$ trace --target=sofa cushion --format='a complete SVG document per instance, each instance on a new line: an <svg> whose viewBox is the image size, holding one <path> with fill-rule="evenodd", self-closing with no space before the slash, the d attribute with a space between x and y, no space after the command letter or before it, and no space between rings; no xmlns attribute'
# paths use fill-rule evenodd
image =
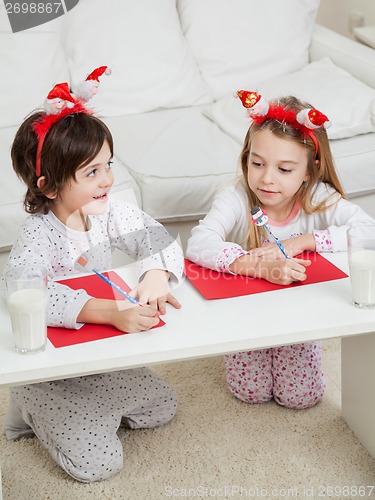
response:
<svg viewBox="0 0 375 500"><path fill-rule="evenodd" d="M35 109L40 107L45 97L56 82L67 80L68 72L65 56L59 41L58 32L61 20L52 21L45 25L18 33L12 33L5 9L0 7L0 110L0 127L14 126L19 125L26 115Z"/></svg>
<svg viewBox="0 0 375 500"><path fill-rule="evenodd" d="M104 116L118 116L168 107L185 106L207 102L212 100L195 64L182 33L174 0L107 0L80 0L79 4L65 16L64 39L71 75L71 81L73 88L84 79L96 66L107 65L112 68L112 75L103 82L96 97L94 106L97 114Z"/></svg>
<svg viewBox="0 0 375 500"><path fill-rule="evenodd" d="M256 89L250 84L246 89L258 91L268 99L272 99L288 95L293 95L308 102L327 115L333 125L326 130L330 139L337 139L350 137L375 131L375 90L358 80L342 69L333 64L329 58L324 58L308 65L300 71L264 82ZM239 99L230 95L205 108L205 114L217 123L223 130L240 143L242 143L250 123L248 116Z"/></svg>
<svg viewBox="0 0 375 500"><path fill-rule="evenodd" d="M215 99L220 98L238 88L246 87L250 82L256 86L265 80L298 70L308 63L308 51L311 39L315 17L319 4L319 0L273 0L261 1L239 0L177 0L182 28L199 68Z"/></svg>
<svg viewBox="0 0 375 500"><path fill-rule="evenodd" d="M221 131L219 127L201 113L201 107L191 107L170 110L156 111L137 115L106 118L106 122L113 133L115 153L129 170L131 175L138 183L141 193L141 205L144 210L157 219L164 221L177 219L196 220L209 209L215 191L226 182L230 182L235 178L237 162L241 148L236 142Z"/></svg>
<svg viewBox="0 0 375 500"><path fill-rule="evenodd" d="M17 177L11 166L10 151L12 142L16 133L18 127L0 128L0 158L2 158L2 169L1 182L2 188L0 200L0 250L9 248L14 243L16 235L26 215L23 209L23 199L25 192L25 186Z"/></svg>
<svg viewBox="0 0 375 500"><path fill-rule="evenodd" d="M375 133L370 133L344 139L332 140L330 144L335 163L336 169L345 192L350 197L355 197L375 193Z"/></svg>

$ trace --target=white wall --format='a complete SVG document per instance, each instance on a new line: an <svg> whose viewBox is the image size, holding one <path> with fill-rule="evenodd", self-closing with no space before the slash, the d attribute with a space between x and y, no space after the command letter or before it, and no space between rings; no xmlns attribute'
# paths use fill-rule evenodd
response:
<svg viewBox="0 0 375 500"><path fill-rule="evenodd" d="M375 25L375 0L320 0L320 5L316 21L320 24L337 32L343 35L353 39L354 37L349 28L350 22L350 16L353 14L358 14L363 17L364 25L369 26Z"/></svg>

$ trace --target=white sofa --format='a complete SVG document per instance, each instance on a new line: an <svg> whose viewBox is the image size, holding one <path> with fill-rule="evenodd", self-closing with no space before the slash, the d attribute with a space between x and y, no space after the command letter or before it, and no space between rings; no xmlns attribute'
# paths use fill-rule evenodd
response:
<svg viewBox="0 0 375 500"><path fill-rule="evenodd" d="M208 210L215 192L224 183L231 182L238 173L238 158L248 122L244 111L234 94L239 88L257 90L270 98L292 93L307 100L327 114L334 124L329 130L335 162L346 193L375 215L375 51L314 24L319 0L106 0L81 0L77 6L57 20L24 32L13 34L0 2L0 152L1 165L0 232L0 249L9 249L25 214L22 207L24 188L11 169L10 145L19 124L28 113L41 105L45 96L56 82L68 81L73 88L97 66L108 65L112 68L112 76L102 76L99 91L92 104L96 112L109 126L115 138L115 192L133 189L139 205L157 219L167 224L197 221Z"/></svg>

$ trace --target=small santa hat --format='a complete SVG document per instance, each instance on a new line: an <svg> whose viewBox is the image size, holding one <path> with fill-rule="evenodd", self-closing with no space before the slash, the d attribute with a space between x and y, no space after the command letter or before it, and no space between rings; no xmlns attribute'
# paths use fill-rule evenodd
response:
<svg viewBox="0 0 375 500"><path fill-rule="evenodd" d="M241 100L242 104L248 111L249 117L258 116L265 116L269 109L269 104L267 100L259 93L252 91L240 90L236 92L238 96Z"/></svg>
<svg viewBox="0 0 375 500"><path fill-rule="evenodd" d="M71 95L69 87L67 82L63 82L65 83L60 83L55 85L52 90L48 93L47 98L48 100L57 99L68 101L72 102L74 104L75 101L72 95Z"/></svg>
<svg viewBox="0 0 375 500"><path fill-rule="evenodd" d="M89 74L85 80L80 83L74 93L75 97L85 103L91 99L95 94L100 83L99 79L103 74L110 75L112 70L107 66L102 66L97 68Z"/></svg>
<svg viewBox="0 0 375 500"><path fill-rule="evenodd" d="M100 66L93 71L87 76L86 81L93 81L98 83L99 85L99 77L103 75L103 74L110 75L111 73L111 69L107 66Z"/></svg>
<svg viewBox="0 0 375 500"><path fill-rule="evenodd" d="M330 127L331 123L326 115L316 109L306 108L299 112L296 116L296 120L301 124L310 129L315 129L319 128L323 126L326 129Z"/></svg>
<svg viewBox="0 0 375 500"><path fill-rule="evenodd" d="M56 114L66 107L71 108L74 106L76 102L75 98L71 95L68 83L65 82L56 84L46 97L44 104L44 109L47 114Z"/></svg>

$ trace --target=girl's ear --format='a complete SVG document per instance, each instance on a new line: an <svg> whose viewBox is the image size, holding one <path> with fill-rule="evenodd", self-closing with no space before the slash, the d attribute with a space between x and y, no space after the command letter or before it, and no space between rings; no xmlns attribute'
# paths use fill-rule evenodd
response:
<svg viewBox="0 0 375 500"><path fill-rule="evenodd" d="M307 174L304 179L304 182L308 182L310 180L310 176L311 175Z"/></svg>
<svg viewBox="0 0 375 500"><path fill-rule="evenodd" d="M37 187L41 190L43 190L45 183L45 176L42 176L38 178L37 183ZM54 199L58 196L56 195L58 194L50 192L52 193L44 193L45 196L50 199Z"/></svg>
<svg viewBox="0 0 375 500"><path fill-rule="evenodd" d="M306 174L305 179L304 177L304 182L310 181L311 179L311 178L310 174ZM315 163L318 170L320 165L320 160L318 159L317 160L316 158Z"/></svg>

